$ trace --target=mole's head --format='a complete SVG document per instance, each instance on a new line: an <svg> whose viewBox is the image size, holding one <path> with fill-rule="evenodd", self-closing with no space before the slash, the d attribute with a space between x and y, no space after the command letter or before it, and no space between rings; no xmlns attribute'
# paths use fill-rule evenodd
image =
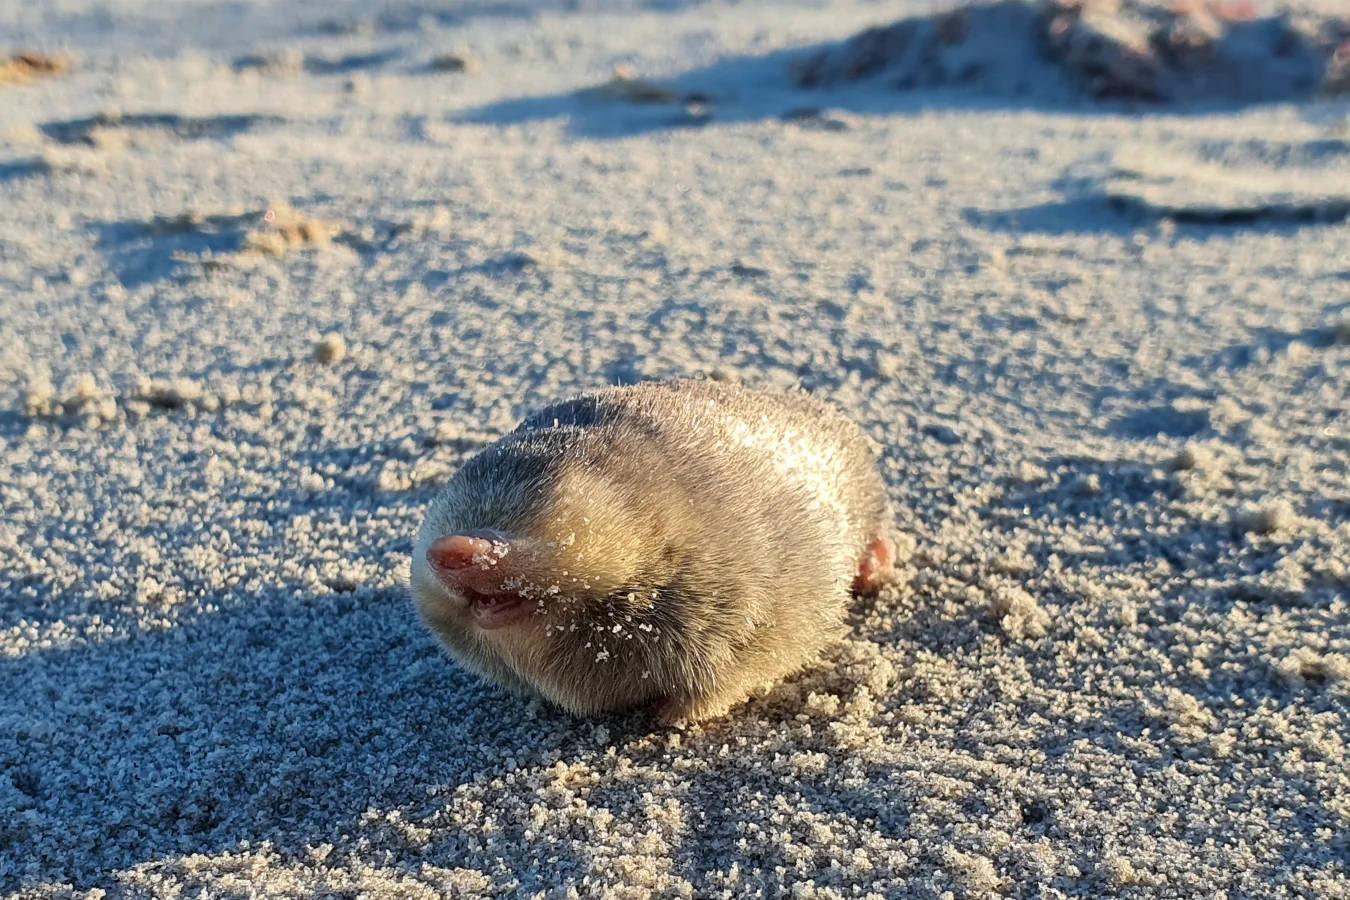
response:
<svg viewBox="0 0 1350 900"><path fill-rule="evenodd" d="M660 548L652 549L654 523L642 521L628 487L592 466L559 461L558 453L509 440L490 447L464 465L430 509L413 553L410 588L419 613L450 651L467 666L498 681L530 681L549 642L570 640L585 624L654 576L653 564L660 567Z"/></svg>

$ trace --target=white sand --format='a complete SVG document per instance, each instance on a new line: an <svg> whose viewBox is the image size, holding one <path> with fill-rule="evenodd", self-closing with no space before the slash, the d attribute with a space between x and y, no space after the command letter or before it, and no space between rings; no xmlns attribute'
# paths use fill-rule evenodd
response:
<svg viewBox="0 0 1350 900"><path fill-rule="evenodd" d="M1048 82L1017 102L956 91L803 93L788 86L785 50L843 37L919 7L897 1L791 5L319 3L52 0L0 5L0 39L76 57L70 76L0 90L0 885L5 896L811 896L1350 897L1350 227L1247 217L1217 226L1159 219L1235 184L1248 211L1267 171L1321 201L1343 195L1350 168L1344 104L1128 114L1071 100ZM476 684L440 656L400 589L420 512L456 462L537 403L589 385L719 368L765 387L801 382L839 402L888 448L885 470L914 548L905 587L857 610L855 640L822 666L721 724L668 734L638 715L586 723ZM709 111L571 99L618 64L713 96ZM279 203L348 227L328 246L233 255ZM191 122L125 118L75 145L66 123L114 111L226 120ZM449 52L467 53L478 70L440 74L426 64ZM785 123L783 112L818 105L825 116ZM271 68L235 68L237 58L270 53ZM1141 147L1153 173L1129 191ZM323 20L368 25L334 35Z"/></svg>

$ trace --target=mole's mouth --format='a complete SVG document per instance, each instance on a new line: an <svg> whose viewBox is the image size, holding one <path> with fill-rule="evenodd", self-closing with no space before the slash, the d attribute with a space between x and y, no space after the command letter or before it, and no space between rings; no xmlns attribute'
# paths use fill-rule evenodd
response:
<svg viewBox="0 0 1350 900"><path fill-rule="evenodd" d="M537 608L537 603L528 601L516 594L484 594L473 592L465 592L471 614L476 625L485 630L494 630L512 625L529 618Z"/></svg>

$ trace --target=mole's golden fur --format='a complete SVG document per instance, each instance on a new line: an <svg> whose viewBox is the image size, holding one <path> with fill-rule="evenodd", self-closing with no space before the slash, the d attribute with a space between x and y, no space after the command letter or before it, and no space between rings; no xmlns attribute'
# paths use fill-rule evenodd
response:
<svg viewBox="0 0 1350 900"><path fill-rule="evenodd" d="M706 381L672 381L598 390L545 408L465 463L431 507L413 553L410 587L417 610L451 655L467 668L505 687L542 696L580 715L653 703L669 722L719 717L759 688L801 668L841 632L849 590L871 593L891 569L891 510L875 458L860 430L829 404L802 393L775 395Z"/></svg>

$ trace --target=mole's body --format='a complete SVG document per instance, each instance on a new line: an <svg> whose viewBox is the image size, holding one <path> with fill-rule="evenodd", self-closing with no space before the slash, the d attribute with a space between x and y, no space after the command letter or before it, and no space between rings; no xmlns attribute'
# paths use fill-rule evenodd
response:
<svg viewBox="0 0 1350 900"><path fill-rule="evenodd" d="M420 614L453 657L467 668L506 687L542 696L578 714L656 704L669 721L719 716L761 686L798 670L841 633L849 590L872 592L891 567L891 512L875 459L862 433L830 405L804 394L771 395L711 382L675 381L600 390L543 409L465 463L430 509L412 558L411 589Z"/></svg>

